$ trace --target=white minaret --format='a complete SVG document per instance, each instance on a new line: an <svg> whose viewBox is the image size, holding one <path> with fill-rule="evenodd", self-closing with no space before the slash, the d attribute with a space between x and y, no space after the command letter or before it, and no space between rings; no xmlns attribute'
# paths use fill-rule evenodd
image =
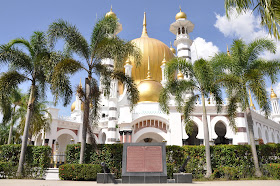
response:
<svg viewBox="0 0 280 186"><path fill-rule="evenodd" d="M176 21L170 25L170 32L171 32L176 35L176 39L174 42L174 46L177 47L177 56L183 58L190 60L191 60L191 52L190 48L192 44L193 41L189 38L189 33L191 33L193 31L194 25L191 21L187 20L187 17L185 13L181 11L181 7L180 10L180 12L176 14L176 18L175 16Z"/></svg>
<svg viewBox="0 0 280 186"><path fill-rule="evenodd" d="M111 144L116 142L116 134L117 116L118 116L117 111L117 103L118 99L117 96L118 84L118 80L115 79L111 81L111 88L109 97L108 102L108 126L106 135L107 139L106 138L106 143ZM100 62L104 65L108 65L107 66L112 69L114 68L114 60L112 59L104 59ZM122 28L122 26L119 22L115 33L111 35L109 35L109 37L113 37L120 32L121 32ZM112 6L111 9L105 16L106 17L113 16L111 17L117 18L116 14L113 12L112 11Z"/></svg>
<svg viewBox="0 0 280 186"><path fill-rule="evenodd" d="M279 98L277 98L277 96L271 86L271 94L270 96L271 100L272 114L271 112L272 119L276 121L277 122L279 122L280 120L280 113L279 102Z"/></svg>

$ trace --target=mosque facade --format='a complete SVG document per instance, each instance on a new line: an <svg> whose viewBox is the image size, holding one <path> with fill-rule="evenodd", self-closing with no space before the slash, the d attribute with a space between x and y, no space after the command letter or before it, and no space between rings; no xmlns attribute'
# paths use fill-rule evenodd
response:
<svg viewBox="0 0 280 186"><path fill-rule="evenodd" d="M174 21L170 26L170 32L175 35L174 45L177 51L171 46L169 47L159 40L148 37L146 18L146 14L144 14L143 29L141 37L131 41L141 50L142 55L141 66L137 68L132 58L129 58L125 63L124 68L125 74L132 77L137 85L140 99L131 112L127 96L127 92L126 87L121 84L116 80L111 81L111 92L109 97L102 97L101 102L100 118L98 126L93 129L95 140L101 144L126 143L139 143L166 142L167 145L204 145L202 106L201 100L197 100L194 112L191 117L195 124L192 133L188 135L185 130L185 126L182 115L176 109L174 98L169 101L170 112L169 116L161 111L158 101L161 88L165 86L166 82L166 78L164 74L165 64L175 56L183 58L187 60L191 60L191 52L190 48L193 42L188 35L193 31L194 24L188 20L186 14L180 10L177 14ZM62 153L65 151L67 144L80 142L82 134L83 108L83 104L77 95L76 100L72 105L71 110L71 116L66 117L58 115L59 109L53 108L49 108L52 118L51 128L49 132L45 133L40 133L32 138L36 145L48 145ZM206 100L207 117L209 132L210 144L229 144L240 145L249 143L248 128L245 113L240 109L237 115L236 120L237 130L235 131L230 127L226 112L217 113L214 98L210 95ZM250 94L250 100L254 125L254 135L256 140L262 139L264 143L280 143L280 113L279 102L277 96L271 88L271 94L270 99L272 107L272 114L267 118L259 111L255 109ZM110 59L103 59L102 63L112 67L114 66L114 61ZM184 79L189 78L178 72L177 79ZM108 16L117 16L112 10L105 15ZM228 102L225 100L222 107L225 108ZM121 24L119 24L118 33L122 30Z"/></svg>

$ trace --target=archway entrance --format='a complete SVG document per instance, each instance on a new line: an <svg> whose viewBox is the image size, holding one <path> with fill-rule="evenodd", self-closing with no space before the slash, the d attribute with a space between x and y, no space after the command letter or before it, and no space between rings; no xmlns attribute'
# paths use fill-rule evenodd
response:
<svg viewBox="0 0 280 186"><path fill-rule="evenodd" d="M193 125L192 133L188 133L189 138L188 138L184 144L185 145L200 145L200 143L199 139L196 138L196 137L198 133L198 128L196 124Z"/></svg>
<svg viewBox="0 0 280 186"><path fill-rule="evenodd" d="M156 133L150 132L148 133L142 134L136 141L136 143L156 143L163 142L165 139L160 135Z"/></svg>
<svg viewBox="0 0 280 186"><path fill-rule="evenodd" d="M218 136L215 140L215 142L214 140L215 145L224 144L229 144L229 140L225 138L226 132L226 127L223 123L219 121L219 122L216 123L215 127L215 131Z"/></svg>

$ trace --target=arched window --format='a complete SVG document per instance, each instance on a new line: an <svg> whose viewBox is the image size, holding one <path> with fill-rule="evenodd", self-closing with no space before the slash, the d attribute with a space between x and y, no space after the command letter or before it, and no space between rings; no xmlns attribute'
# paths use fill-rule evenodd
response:
<svg viewBox="0 0 280 186"><path fill-rule="evenodd" d="M226 138L225 137L227 130L225 124L222 122L220 121L215 124L215 128L214 128L216 133L218 137L214 140L215 145L224 144L229 144L229 140Z"/></svg>
<svg viewBox="0 0 280 186"><path fill-rule="evenodd" d="M185 29L186 28L182 27L182 34L185 34Z"/></svg>
<svg viewBox="0 0 280 186"><path fill-rule="evenodd" d="M181 34L180 28L178 28L178 35Z"/></svg>

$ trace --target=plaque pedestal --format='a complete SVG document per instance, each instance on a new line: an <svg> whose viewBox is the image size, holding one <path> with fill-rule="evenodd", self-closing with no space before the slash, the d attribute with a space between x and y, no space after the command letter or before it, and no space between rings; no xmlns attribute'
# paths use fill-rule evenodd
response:
<svg viewBox="0 0 280 186"><path fill-rule="evenodd" d="M117 182L114 177L114 173L97 173L97 183L117 183Z"/></svg>
<svg viewBox="0 0 280 186"><path fill-rule="evenodd" d="M122 183L167 183L166 154L165 143L142 143L144 144L138 143L126 143L123 147L122 175Z"/></svg>
<svg viewBox="0 0 280 186"><path fill-rule="evenodd" d="M173 178L175 179L175 183L192 183L192 174L190 173L173 173Z"/></svg>

